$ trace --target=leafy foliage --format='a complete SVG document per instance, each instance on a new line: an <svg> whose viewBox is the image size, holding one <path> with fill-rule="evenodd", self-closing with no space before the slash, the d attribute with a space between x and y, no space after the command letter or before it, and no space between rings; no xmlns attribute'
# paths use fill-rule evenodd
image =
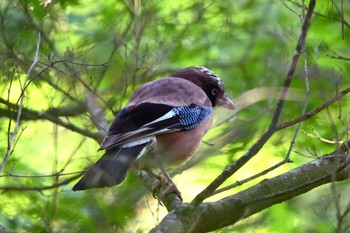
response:
<svg viewBox="0 0 350 233"><path fill-rule="evenodd" d="M152 228L166 213L163 207L159 207L135 176L129 175L127 180L116 188L73 193L71 189L74 176L99 158L98 143L104 133L91 112L94 102L103 108L109 123L124 104L134 89L145 82L168 75L174 70L193 65L207 66L221 76L229 93L235 97L239 112L232 113L217 109L215 126L208 134L198 154L203 157L195 166L179 175L175 179L187 202L191 200L228 165L244 154L266 129L271 120L296 43L303 19L303 1L181 1L177 0L73 1L3 0L0 4L0 131L0 153L2 160L9 149L13 151L0 176L1 202L0 224L20 232L143 232ZM350 8L346 1L319 1L316 6L304 53L298 65L281 118L282 123L300 116L305 103L307 112L321 105L349 85L350 62L349 27L348 20ZM275 206L221 232L282 232L328 232L335 229L340 232L349 228L349 216L345 216L340 225L339 209L344 210L349 200L345 191L349 188L348 181L339 188L323 187L285 203ZM293 146L290 159L295 163L289 163L249 183L212 197L209 201L216 200L253 185L264 179L286 172L334 149L348 139L349 97L344 97L322 112L304 122ZM228 185L257 173L284 159L292 141L295 126L277 133L252 160L223 185ZM18 122L19 131L12 149L7 145ZM33 70L29 71L40 41L39 58ZM20 122L16 121L22 93L24 96ZM25 91L22 83L29 77ZM336 195L341 196L341 205L337 201Z"/></svg>

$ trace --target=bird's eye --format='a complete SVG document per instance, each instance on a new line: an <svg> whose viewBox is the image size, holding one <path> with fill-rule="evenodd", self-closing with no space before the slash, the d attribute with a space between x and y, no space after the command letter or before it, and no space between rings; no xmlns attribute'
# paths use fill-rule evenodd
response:
<svg viewBox="0 0 350 233"><path fill-rule="evenodd" d="M213 89L212 90L212 94L214 97L217 93L219 91L215 88Z"/></svg>

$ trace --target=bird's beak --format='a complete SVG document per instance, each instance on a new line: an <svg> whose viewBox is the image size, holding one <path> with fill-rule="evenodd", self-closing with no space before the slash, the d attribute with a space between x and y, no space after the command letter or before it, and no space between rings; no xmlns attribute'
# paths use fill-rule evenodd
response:
<svg viewBox="0 0 350 233"><path fill-rule="evenodd" d="M224 95L221 97L217 98L217 105L220 106L225 107L223 108L231 109L231 110L235 109L235 107L232 101L225 95Z"/></svg>

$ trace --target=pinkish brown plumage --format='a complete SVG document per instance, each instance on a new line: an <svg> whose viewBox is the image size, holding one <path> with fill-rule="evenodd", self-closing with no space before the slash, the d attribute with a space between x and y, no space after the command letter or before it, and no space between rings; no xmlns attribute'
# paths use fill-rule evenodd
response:
<svg viewBox="0 0 350 233"><path fill-rule="evenodd" d="M222 80L216 74L204 67L193 66L175 72L171 76L144 84L134 92L126 106L118 113L101 145L101 150L107 150L98 162L89 169L78 183L73 187L73 191L94 188L107 187L119 184L124 180L127 172L132 166L149 171L160 167L169 184L174 185L165 169L170 166L185 160L192 156L197 150L202 138L211 127L212 119L212 113L211 109L217 105L230 109L235 108L230 99L226 96Z"/></svg>

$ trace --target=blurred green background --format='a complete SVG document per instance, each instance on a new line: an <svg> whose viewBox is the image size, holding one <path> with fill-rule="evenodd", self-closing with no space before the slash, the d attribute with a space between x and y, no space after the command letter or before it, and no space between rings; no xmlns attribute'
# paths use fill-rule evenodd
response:
<svg viewBox="0 0 350 233"><path fill-rule="evenodd" d="M84 0L1 0L0 5L0 156L1 162L8 149L8 136L15 128L15 119L24 81L35 56L39 30L41 34L38 62L30 74L23 104L22 120L19 126L18 140L8 162L0 175L0 224L19 232L147 232L160 221L166 212L134 176L129 174L125 183L117 187L79 192L70 191L75 181L62 183L97 160L103 154L97 151L100 137L90 115L87 98L94 92L94 100L103 108L109 123L134 90L144 82L170 75L175 70L194 65L205 66L217 73L224 81L228 93L237 103L237 112L216 109L214 127L207 135L198 153L201 158L194 166L176 176L175 180L187 203L229 164L244 154L266 129L269 124L300 33L303 15L303 1L229 0L225 1L139 0L108 0L100 1ZM318 1L307 38L307 47L299 62L286 105L283 111L281 121L290 120L300 115L306 98L305 76L309 81L310 99L307 106L308 111L320 105L350 84L350 65L349 26L350 1ZM347 233L350 222L348 215L339 229L334 195L338 195L344 208L349 201L350 182L345 181L337 184L336 192L326 185L285 203L279 204L219 232L332 232L338 229ZM347 139L350 107L348 96L302 124L291 155L293 161L254 181L209 199L217 200L251 186L263 179L283 173L334 150L340 142ZM282 160L288 151L295 129L291 127L276 134L256 156L225 184L230 184L259 172Z"/></svg>

